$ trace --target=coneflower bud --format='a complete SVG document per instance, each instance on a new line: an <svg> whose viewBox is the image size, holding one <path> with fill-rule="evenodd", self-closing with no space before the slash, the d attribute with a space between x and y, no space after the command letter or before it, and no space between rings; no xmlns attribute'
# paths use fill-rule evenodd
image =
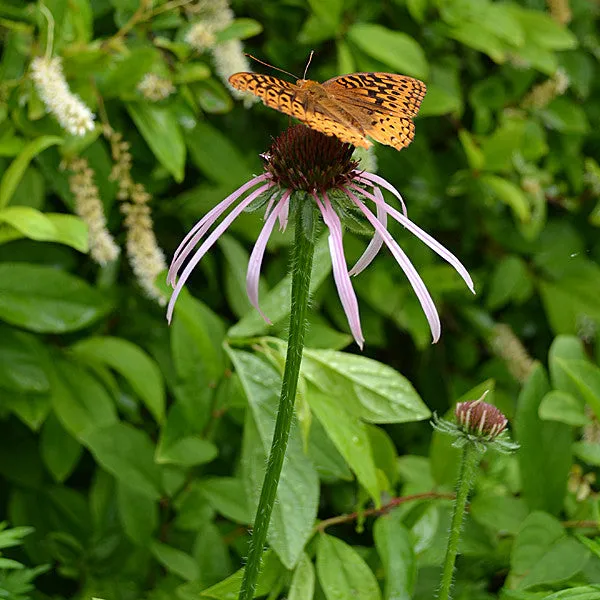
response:
<svg viewBox="0 0 600 600"><path fill-rule="evenodd" d="M461 448L471 444L480 451L485 451L489 446L503 453L509 453L518 449L519 445L511 441L506 430L509 421L497 407L483 401L489 391L486 391L480 398L474 401L459 402L456 406L455 411L456 423L441 419L434 414L432 425L437 431L450 435L456 439L452 445Z"/></svg>
<svg viewBox="0 0 600 600"><path fill-rule="evenodd" d="M507 428L508 421L499 409L483 400L488 392L486 391L482 397L476 400L458 403L455 409L455 415L458 425L465 433L490 441L494 439Z"/></svg>

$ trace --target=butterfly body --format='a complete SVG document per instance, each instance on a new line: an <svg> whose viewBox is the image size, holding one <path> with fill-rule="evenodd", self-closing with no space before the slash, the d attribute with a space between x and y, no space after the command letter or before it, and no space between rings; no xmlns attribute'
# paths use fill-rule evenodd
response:
<svg viewBox="0 0 600 600"><path fill-rule="evenodd" d="M367 148L373 145L367 136L397 149L405 148L414 138L414 125L412 118L416 115L426 91L426 85L419 80L400 75L385 73L356 73L333 78L323 83L304 79L291 83L274 76L251 73L235 73L229 80L232 86L241 91L247 91L259 97L265 105L296 118L310 127L327 135L338 137L341 141Z"/></svg>

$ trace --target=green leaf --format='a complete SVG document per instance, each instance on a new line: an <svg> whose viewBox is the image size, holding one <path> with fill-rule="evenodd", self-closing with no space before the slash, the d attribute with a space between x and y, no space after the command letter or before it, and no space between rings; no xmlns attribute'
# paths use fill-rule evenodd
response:
<svg viewBox="0 0 600 600"><path fill-rule="evenodd" d="M581 401L569 394L561 391L554 390L545 395L543 398L538 411L540 419L550 421L556 421L574 426L583 426L589 423L589 419L585 413L584 406Z"/></svg>
<svg viewBox="0 0 600 600"><path fill-rule="evenodd" d="M600 445L593 442L579 441L581 442L575 442L572 447L574 453L578 458L587 463L594 466L600 466Z"/></svg>
<svg viewBox="0 0 600 600"><path fill-rule="evenodd" d="M313 600L315 585L315 573L313 565L307 554L303 554L294 572L287 598L289 600Z"/></svg>
<svg viewBox="0 0 600 600"><path fill-rule="evenodd" d="M62 214L42 213L34 208L22 206L12 206L0 211L0 223L4 223L9 226L0 230L0 244L24 237L38 241L49 241L68 245L82 252L87 252L89 248L88 241L88 227L78 216Z"/></svg>
<svg viewBox="0 0 600 600"><path fill-rule="evenodd" d="M600 585L592 585L590 586L581 586L565 589L547 596L545 596L544 600L596 600L600 592Z"/></svg>
<svg viewBox="0 0 600 600"><path fill-rule="evenodd" d="M200 107L205 112L213 114L223 114L229 112L233 107L233 101L231 95L221 83L214 79L206 79L197 82L192 85L192 89ZM200 125L206 125L204 122Z"/></svg>
<svg viewBox="0 0 600 600"><path fill-rule="evenodd" d="M485 494L478 494L470 503L470 514L478 523L502 534L516 535L530 512L524 499L507 496L501 496Z"/></svg>
<svg viewBox="0 0 600 600"><path fill-rule="evenodd" d="M401 512L396 510L380 517L376 520L373 530L375 545L384 567L385 575L384 600L411 600L415 587L417 572L416 558L410 533L403 524Z"/></svg>
<svg viewBox="0 0 600 600"><path fill-rule="evenodd" d="M268 536L268 541L287 568L293 568L298 561L306 543L312 534L312 529L316 518L319 493L318 476L312 464L304 453L299 429L295 419L291 428L286 457L279 483ZM281 378L274 368L256 356L245 352L229 349L229 353L248 399L249 408L247 412L243 443L243 470L251 511L255 512L264 476L266 461L270 449L279 401Z"/></svg>
<svg viewBox="0 0 600 600"><path fill-rule="evenodd" d="M290 311L291 285L291 275L288 274L276 284L266 296L260 298L260 304L264 314L275 324L279 323L289 315ZM316 244L311 279L310 293L314 294L328 276L331 269L327 236L322 236ZM266 332L270 327L264 320L257 311L250 311L236 324L228 330L228 336L234 338L260 335Z"/></svg>
<svg viewBox="0 0 600 600"><path fill-rule="evenodd" d="M340 480L351 481L353 476L345 461L318 420L313 420L310 427L308 447L308 454L312 461L318 473L321 480L328 482Z"/></svg>
<svg viewBox="0 0 600 600"><path fill-rule="evenodd" d="M546 126L561 133L570 134L578 134L583 135L588 133L590 129L589 121L582 106L567 98L560 97L555 99L541 111L539 111Z"/></svg>
<svg viewBox="0 0 600 600"><path fill-rule="evenodd" d="M218 239L219 243L227 262L227 267L225 271L225 290L230 307L239 318L250 310L254 310L248 298L246 290L246 275L248 267L249 255L246 249L234 238L225 234ZM265 294L265 286L260 286L261 295Z"/></svg>
<svg viewBox="0 0 600 600"><path fill-rule="evenodd" d="M565 532L558 521L545 513L533 512L528 517L523 524L515 540L511 555L510 587L516 587L520 589L527 589L537 585L548 585L568 580L580 571L585 565L589 557L589 551L579 542L566 536Z"/></svg>
<svg viewBox="0 0 600 600"><path fill-rule="evenodd" d="M239 18L234 20L231 24L216 33L215 37L218 44L233 39L241 40L256 36L263 31L263 27L261 23L253 19L247 18Z"/></svg>
<svg viewBox="0 0 600 600"><path fill-rule="evenodd" d="M262 561L262 568L258 578L255 597L265 596L275 588L276 583L285 571L276 554L268 549L264 554ZM242 568L226 579L209 588L202 591L200 595L200 599L209 598L215 600L232 600L238 596L243 576L244 569ZM189 595L185 594L177 594L184 600L191 600L199 597L194 588Z"/></svg>
<svg viewBox="0 0 600 600"><path fill-rule="evenodd" d="M55 415L50 415L46 420L43 428L41 432L40 443L40 452L45 465L55 481L62 482L66 480L78 464L83 449L80 443L65 430Z"/></svg>
<svg viewBox="0 0 600 600"><path fill-rule="evenodd" d="M150 543L150 549L153 555L156 559L167 571L176 575L187 581L192 581L198 579L200 575L198 564L193 557L179 549L157 541Z"/></svg>
<svg viewBox="0 0 600 600"><path fill-rule="evenodd" d="M388 65L397 71L422 79L427 78L429 68L425 54L419 44L410 36L404 33L391 30L379 24L367 23L355 23L348 31L348 39L359 48L368 55Z"/></svg>
<svg viewBox="0 0 600 600"><path fill-rule="evenodd" d="M566 490L566 484L571 464L571 449L572 435L569 427L561 423L541 420L538 413L541 402L550 389L546 374L542 366L538 364L534 369L522 390L517 403L517 412L515 418L515 437L520 446L518 454L522 484L522 494L532 510L545 510L552 514L558 514L562 508Z"/></svg>
<svg viewBox="0 0 600 600"><path fill-rule="evenodd" d="M162 494L161 473L159 467L154 461L154 448L150 439L143 431L135 429L129 424L119 422L103 427L99 427L85 433L82 440L94 456L97 462L117 479L129 486L136 492L154 501L159 500Z"/></svg>
<svg viewBox="0 0 600 600"><path fill-rule="evenodd" d="M185 142L175 113L168 107L162 107L140 102L127 102L126 106L129 113L146 142L158 160L174 178L178 182L183 181L186 153Z"/></svg>
<svg viewBox="0 0 600 600"><path fill-rule="evenodd" d="M466 129L462 129L458 131L458 136L466 156L470 169L477 171L481 170L483 168L485 161L485 157L482 151L475 141L471 133Z"/></svg>
<svg viewBox="0 0 600 600"><path fill-rule="evenodd" d="M155 361L136 345L124 339L112 337L90 337L71 346L71 352L79 359L92 364L100 364L111 368L118 372L131 386L133 390L137 393L158 423L163 422L165 411L165 390L163 378Z"/></svg>
<svg viewBox="0 0 600 600"><path fill-rule="evenodd" d="M89 432L96 428L101 428L115 423L117 419L116 410L112 400L102 385L91 375L75 363L62 360L56 360L55 365L56 372L52 382L52 403L55 414L65 429L74 437L80 441Z"/></svg>
<svg viewBox="0 0 600 600"><path fill-rule="evenodd" d="M486 305L491 310L497 310L512 301L519 304L531 297L533 290L533 284L526 263L519 257L514 255L510 255L499 261L493 271L488 293Z"/></svg>
<svg viewBox="0 0 600 600"><path fill-rule="evenodd" d="M205 122L199 122L193 130L185 130L185 139L192 161L206 176L214 181L224 183L230 186L240 185L251 178L251 170L237 146L233 143L219 130Z"/></svg>
<svg viewBox="0 0 600 600"><path fill-rule="evenodd" d="M446 29L447 36L458 41L466 46L487 54L494 62L501 64L506 60L506 44L493 35L479 23L468 21L464 21L451 28Z"/></svg>
<svg viewBox="0 0 600 600"><path fill-rule="evenodd" d="M230 545L218 526L211 522L204 524L196 537L193 548L192 554L199 567L200 576L199 581L203 587L214 584L223 580L233 571L232 562L230 555Z"/></svg>
<svg viewBox="0 0 600 600"><path fill-rule="evenodd" d="M218 448L211 442L202 438L202 433L193 420L188 417L190 411L179 401L172 405L166 421L161 430L159 442L156 452L155 461L160 464L172 464L187 467L209 463L218 455Z"/></svg>
<svg viewBox="0 0 600 600"><path fill-rule="evenodd" d="M381 596L377 580L369 567L354 549L338 538L323 534L319 538L317 553L317 571L320 583L327 600L343 600L347 598L360 598L360 600L380 600Z"/></svg>
<svg viewBox="0 0 600 600"><path fill-rule="evenodd" d="M26 170L29 164L33 158L47 148L51 146L64 143L64 139L60 137L47 135L38 137L27 144L21 151L19 155L10 165L6 170L0 181L0 209L4 208L9 204L10 200Z"/></svg>
<svg viewBox="0 0 600 600"><path fill-rule="evenodd" d="M554 359L556 371L561 370L568 377L575 386L580 396L590 407L598 419L600 419L600 369L586 360L565 360L558 357Z"/></svg>
<svg viewBox="0 0 600 600"><path fill-rule="evenodd" d="M548 14L538 10L532 10L521 7L515 4L508 4L506 8L513 13L520 23L525 33L528 42L539 47L554 50L568 50L576 47L578 43L575 35L565 26L558 23Z"/></svg>
<svg viewBox="0 0 600 600"><path fill-rule="evenodd" d="M41 333L62 333L76 331L90 325L108 312L109 305L104 296L81 279L52 267L20 263L2 263L0 267L0 318L12 324Z"/></svg>
<svg viewBox="0 0 600 600"><path fill-rule="evenodd" d="M198 487L201 493L215 510L225 517L235 522L242 524L247 524L251 522L252 518L246 500L244 485L243 480L231 477L210 477L199 482Z"/></svg>
<svg viewBox="0 0 600 600"><path fill-rule="evenodd" d="M479 178L480 183L488 189L492 194L511 208L515 216L520 222L525 223L531 219L531 211L528 199L520 187L508 180L495 175L485 174Z"/></svg>
<svg viewBox="0 0 600 600"><path fill-rule="evenodd" d="M326 24L332 31L336 31L340 24L343 7L343 0L309 0L310 7L315 16Z"/></svg>
<svg viewBox="0 0 600 600"><path fill-rule="evenodd" d="M372 498L376 506L380 506L380 488L367 430L365 424L361 422L359 418L346 412L336 399L309 388L307 398L311 408L338 450L354 472L358 480Z"/></svg>
<svg viewBox="0 0 600 600"><path fill-rule="evenodd" d="M117 482L117 501L120 520L124 531L128 538L134 542L137 546L147 547L150 543L154 532L158 526L159 522L158 506L156 502L145 494L130 486L122 480Z"/></svg>
<svg viewBox="0 0 600 600"><path fill-rule="evenodd" d="M374 423L398 423L422 420L429 418L431 414L407 379L388 366L368 358L331 350L321 350L305 349L301 373L318 388L330 396L344 399L346 409L362 419Z"/></svg>
<svg viewBox="0 0 600 600"><path fill-rule="evenodd" d="M0 346L0 388L20 393L27 393L42 394L50 391L50 385L48 359L44 346L35 336L0 324L0 338L2 342Z"/></svg>
<svg viewBox="0 0 600 600"><path fill-rule="evenodd" d="M146 73L152 72L153 65L162 63L160 52L156 48L149 46L142 47L132 48L129 52L116 54L115 59L109 63L109 68L103 70L102 75L99 80L99 87L104 98L131 98L135 93L136 87Z"/></svg>

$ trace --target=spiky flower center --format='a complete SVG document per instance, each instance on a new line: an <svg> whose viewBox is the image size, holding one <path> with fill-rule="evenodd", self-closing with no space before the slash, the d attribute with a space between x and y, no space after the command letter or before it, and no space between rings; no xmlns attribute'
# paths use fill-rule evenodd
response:
<svg viewBox="0 0 600 600"><path fill-rule="evenodd" d="M480 399L478 400L458 403L455 410L455 414L458 425L467 433L491 440L497 437L506 427L508 422L506 418L500 410L492 405Z"/></svg>
<svg viewBox="0 0 600 600"><path fill-rule="evenodd" d="M265 161L265 168L272 176L274 181L286 189L309 191L325 191L336 188L349 182L352 177L351 172L357 168L358 162L351 159L354 148L351 144L341 142L338 138L322 134L303 125L296 125L289 128L276 138L268 152L261 156Z"/></svg>

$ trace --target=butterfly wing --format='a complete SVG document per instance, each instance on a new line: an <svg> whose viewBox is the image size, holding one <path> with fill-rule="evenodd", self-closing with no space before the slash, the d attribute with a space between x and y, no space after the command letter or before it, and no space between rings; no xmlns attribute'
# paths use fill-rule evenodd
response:
<svg viewBox="0 0 600 600"><path fill-rule="evenodd" d="M387 73L373 72L375 73L355 73L336 77L326 81L323 85L330 94L337 98L342 98L344 102L359 107L367 107L394 116L403 116L412 117L416 116L426 92L426 86L422 81L406 76Z"/></svg>
<svg viewBox="0 0 600 600"><path fill-rule="evenodd" d="M334 106L328 107L328 101L316 102L311 109L307 110L305 118L300 118L301 121L311 128L324 134L330 136L335 136L342 142L367 148L373 145L364 135L362 127L358 128L344 118Z"/></svg>
<svg viewBox="0 0 600 600"><path fill-rule="evenodd" d="M260 98L265 105L281 112L302 119L305 115L305 111L299 98L299 86L273 76L247 72L238 72L229 77L229 82L235 89L253 94Z"/></svg>
<svg viewBox="0 0 600 600"><path fill-rule="evenodd" d="M343 142L368 148L372 144L358 131L353 128L351 123L339 122L334 105L328 106L327 94L323 94L325 102L316 101L306 93L307 87L291 83L273 76L245 72L233 74L229 79L230 84L236 89L249 92L259 97L265 105L286 114L294 117L313 129L329 136L336 136ZM315 82L303 82L313 86L321 87Z"/></svg>
<svg viewBox="0 0 600 600"><path fill-rule="evenodd" d="M411 118L417 114L426 90L425 84L419 80L401 75L385 73L353 73L328 80L323 85L332 99L336 101L359 121L366 134L376 140L399 150L409 145L414 137L415 128Z"/></svg>

